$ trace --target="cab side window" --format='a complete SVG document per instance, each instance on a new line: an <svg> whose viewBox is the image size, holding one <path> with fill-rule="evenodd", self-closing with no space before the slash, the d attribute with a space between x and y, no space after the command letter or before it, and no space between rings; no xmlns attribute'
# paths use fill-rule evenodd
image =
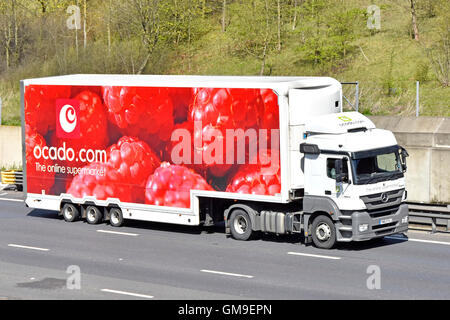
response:
<svg viewBox="0 0 450 320"><path fill-rule="evenodd" d="M336 158L327 158L327 164L326 168L327 172L327 176L332 179L336 180L336 179L335 160L339 160ZM348 170L347 161L344 161L342 171L343 169L343 173L346 173L348 177Z"/></svg>

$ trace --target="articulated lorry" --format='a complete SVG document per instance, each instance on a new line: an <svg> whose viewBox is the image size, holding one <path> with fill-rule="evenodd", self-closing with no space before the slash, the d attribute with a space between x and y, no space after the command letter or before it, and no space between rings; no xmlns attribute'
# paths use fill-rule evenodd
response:
<svg viewBox="0 0 450 320"><path fill-rule="evenodd" d="M24 179L25 202L28 207L58 211L67 222L84 219L91 224L108 222L113 226L119 226L128 219L187 225L213 225L225 222L226 233L239 240L247 240L259 233L302 234L306 240L321 248L332 248L336 242L361 241L407 231L408 211L404 175L408 153L398 144L392 132L376 128L368 118L356 112L342 112L342 86L337 80L326 77L254 77L122 75L66 75L21 81Z"/></svg>

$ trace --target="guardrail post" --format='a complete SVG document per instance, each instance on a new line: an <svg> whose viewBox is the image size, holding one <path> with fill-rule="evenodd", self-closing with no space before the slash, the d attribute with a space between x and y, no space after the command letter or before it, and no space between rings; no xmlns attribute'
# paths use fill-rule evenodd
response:
<svg viewBox="0 0 450 320"><path fill-rule="evenodd" d="M416 81L416 117L419 117L419 105L420 107L419 100L419 81Z"/></svg>
<svg viewBox="0 0 450 320"><path fill-rule="evenodd" d="M450 219L447 220L447 224L446 231L449 232L450 230ZM447 205L447 208L450 209L450 205Z"/></svg>
<svg viewBox="0 0 450 320"><path fill-rule="evenodd" d="M356 80L355 96L355 102L356 110L358 113L359 109L359 82L357 81Z"/></svg>

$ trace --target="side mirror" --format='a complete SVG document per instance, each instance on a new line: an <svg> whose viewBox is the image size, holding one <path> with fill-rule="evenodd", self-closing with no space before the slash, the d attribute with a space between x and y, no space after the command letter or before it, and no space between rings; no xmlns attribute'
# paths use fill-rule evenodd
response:
<svg viewBox="0 0 450 320"><path fill-rule="evenodd" d="M335 168L336 182L339 183L343 182L344 179L343 174L343 163L342 159L336 159L334 164L335 166Z"/></svg>
<svg viewBox="0 0 450 320"><path fill-rule="evenodd" d="M336 159L334 165L335 163L335 167L336 181L338 183L347 182L348 180L348 174L343 170L344 164L345 166L347 165L346 161L347 159ZM345 164L344 161L345 160Z"/></svg>
<svg viewBox="0 0 450 320"><path fill-rule="evenodd" d="M403 173L404 172L405 172L407 168L406 161L406 159L409 155L405 148L401 147L400 146L401 151L400 152L400 159Z"/></svg>

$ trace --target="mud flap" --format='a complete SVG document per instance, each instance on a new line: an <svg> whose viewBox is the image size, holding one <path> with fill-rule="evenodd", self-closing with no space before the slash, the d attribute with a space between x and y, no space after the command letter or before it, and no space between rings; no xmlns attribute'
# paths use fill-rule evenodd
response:
<svg viewBox="0 0 450 320"><path fill-rule="evenodd" d="M312 243L312 237L310 233L311 225L309 221L311 216L310 214L304 213L303 216L303 229L305 245L306 244Z"/></svg>

